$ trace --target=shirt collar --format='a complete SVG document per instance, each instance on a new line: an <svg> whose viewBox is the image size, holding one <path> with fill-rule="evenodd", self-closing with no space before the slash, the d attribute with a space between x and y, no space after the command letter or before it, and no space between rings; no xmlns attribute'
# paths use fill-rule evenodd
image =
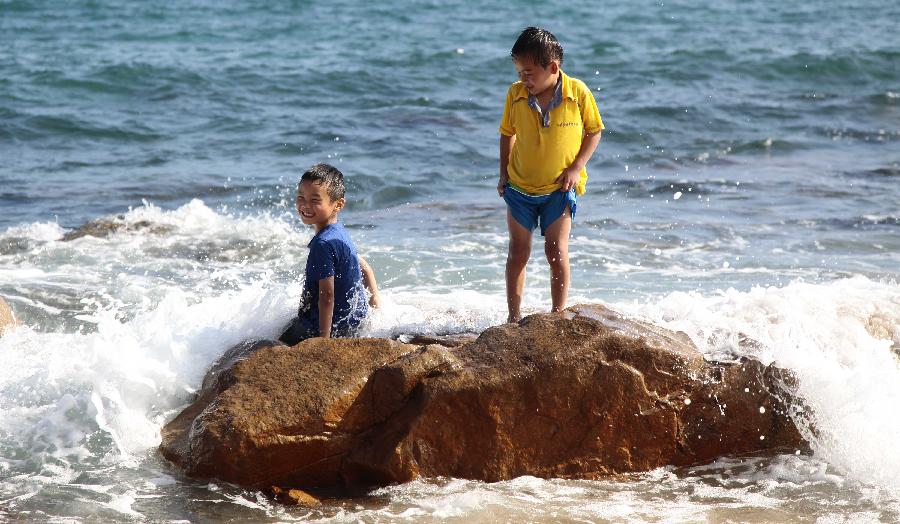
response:
<svg viewBox="0 0 900 524"><path fill-rule="evenodd" d="M329 224L324 227L319 231L315 233L308 243L307 247L311 247L314 242L318 238L326 232L332 229L339 229L341 226L340 222L334 222L336 223Z"/></svg>
<svg viewBox="0 0 900 524"><path fill-rule="evenodd" d="M562 98L568 98L573 100L577 100L572 84L572 79L561 70L560 71L560 75L561 81L558 85L558 89L561 89L561 94ZM529 93L522 82L518 81L516 84L517 87L513 94L513 99L516 100L521 98L528 99Z"/></svg>
<svg viewBox="0 0 900 524"><path fill-rule="evenodd" d="M528 106L542 116L542 127L546 128L550 126L550 117L552 110L559 106L562 102L562 78L559 77L555 87L553 96L548 104L546 108L542 108L538 102L537 97L531 94L528 97Z"/></svg>

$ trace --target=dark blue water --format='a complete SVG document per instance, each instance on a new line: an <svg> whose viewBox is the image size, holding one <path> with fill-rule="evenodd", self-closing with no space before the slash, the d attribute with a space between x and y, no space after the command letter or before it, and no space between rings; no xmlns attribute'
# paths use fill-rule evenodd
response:
<svg viewBox="0 0 900 524"><path fill-rule="evenodd" d="M623 6L600 6L590 2L569 2L565 7L516 2L490 8L467 3L400 2L392 5L306 2L187 3L79 2L52 4L13 1L0 3L0 179L3 183L0 227L55 218L66 227L140 204L142 197L169 208L197 196L209 203L265 207L284 198L302 168L318 160L338 161L354 181L353 203L362 208L384 208L408 202L443 201L448 191L466 201L490 192L497 169L496 130L506 86L514 79L507 51L521 27L536 20L556 32L566 48L565 69L593 87L609 130L590 166L595 197L630 188L640 207L651 208L648 195L673 179L737 178L735 164L754 174L748 198L765 194L778 205L803 205L808 200L855 200L839 210L894 201L861 202L894 186L898 170L900 50L896 29L900 8L892 1L860 1L851 9L832 1L780 6L763 2L638 2ZM787 165L796 173L768 175L773 166Z"/></svg>
<svg viewBox="0 0 900 524"><path fill-rule="evenodd" d="M653 267L653 257L628 257L638 247L664 251L690 246L696 257L681 266L763 266L776 275L748 283L780 283L797 276L832 278L861 273L880 278L897 274L900 209L897 182L900 171L900 42L895 29L900 9L894 1L866 1L847 9L835 1L802 4L650 2L602 7L589 2L566 3L564 8L517 2L491 8L463 3L402 3L393 5L303 2L167 5L154 2L74 2L58 5L12 2L0 3L0 227L55 220L65 229L148 202L170 210L198 197L211 207L239 213L291 212L293 185L304 168L317 161L335 162L350 178L350 216L381 229L368 235L370 243L391 244L410 219L376 212L404 205L443 206L451 228L469 219L468 205L487 206L475 217L503 236L503 208L492 192L497 172L497 127L506 88L514 78L507 51L521 27L537 20L557 33L566 49L565 69L593 88L608 129L589 167L591 179L574 234L604 241L619 263ZM425 239L446 234L448 225L425 226ZM643 284L653 290L660 276L654 273ZM725 279L734 285L747 285L747 279Z"/></svg>

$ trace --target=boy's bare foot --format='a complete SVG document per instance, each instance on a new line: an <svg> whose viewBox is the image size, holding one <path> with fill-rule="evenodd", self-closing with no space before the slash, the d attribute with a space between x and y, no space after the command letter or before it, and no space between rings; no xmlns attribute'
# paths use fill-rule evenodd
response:
<svg viewBox="0 0 900 524"><path fill-rule="evenodd" d="M515 314L517 315L510 314L508 317L507 323L519 323L521 320L521 315L519 314Z"/></svg>

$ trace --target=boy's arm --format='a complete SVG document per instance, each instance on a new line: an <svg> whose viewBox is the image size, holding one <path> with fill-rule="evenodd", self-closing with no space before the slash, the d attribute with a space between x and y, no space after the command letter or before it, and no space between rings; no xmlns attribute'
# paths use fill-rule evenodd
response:
<svg viewBox="0 0 900 524"><path fill-rule="evenodd" d="M334 276L330 276L319 280L319 293L318 302L319 324L319 336L323 338L330 338L334 311Z"/></svg>
<svg viewBox="0 0 900 524"><path fill-rule="evenodd" d="M374 308L380 307L380 298L377 284L374 272L362 256L358 256L359 263L362 275L363 283L364 287L370 292L369 305Z"/></svg>
<svg viewBox="0 0 900 524"><path fill-rule="evenodd" d="M501 134L500 139L500 154L500 175L497 188L498 194L502 197L504 193L504 188L508 180L508 168L509 158L512 147L515 142L515 135L507 135Z"/></svg>
<svg viewBox="0 0 900 524"><path fill-rule="evenodd" d="M560 190L567 192L576 186L579 181L581 172L594 152L600 141L601 137L601 130L594 133L584 135L580 149L573 163L567 168L556 178L555 183L560 184Z"/></svg>

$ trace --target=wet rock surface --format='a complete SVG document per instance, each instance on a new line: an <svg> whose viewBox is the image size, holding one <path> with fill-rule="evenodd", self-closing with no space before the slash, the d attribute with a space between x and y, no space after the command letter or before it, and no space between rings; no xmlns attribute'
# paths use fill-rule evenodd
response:
<svg viewBox="0 0 900 524"><path fill-rule="evenodd" d="M716 457L803 446L802 439L787 414L782 394L786 377L782 371L751 360L728 363L706 362L686 335L624 318L603 306L576 306L562 313L532 315L521 322L489 328L473 341L444 346L425 339L413 344L381 339L311 339L291 348L272 341L252 341L231 349L211 368L196 401L163 428L162 454L193 477L214 478L251 487L324 488L383 485L428 476L446 476L495 481L521 476L591 478L670 465L682 466L713 461Z"/></svg>
<svg viewBox="0 0 900 524"><path fill-rule="evenodd" d="M0 296L0 337L8 329L16 325L17 321L12 310L5 300Z"/></svg>
<svg viewBox="0 0 900 524"><path fill-rule="evenodd" d="M172 226L161 224L157 224L144 220L133 222L126 222L123 216L119 216L114 218L104 218L88 222L74 230L67 233L62 237L62 241L72 241L87 236L91 236L100 238L104 238L116 232L128 232L144 230L154 234L164 234L175 230Z"/></svg>

